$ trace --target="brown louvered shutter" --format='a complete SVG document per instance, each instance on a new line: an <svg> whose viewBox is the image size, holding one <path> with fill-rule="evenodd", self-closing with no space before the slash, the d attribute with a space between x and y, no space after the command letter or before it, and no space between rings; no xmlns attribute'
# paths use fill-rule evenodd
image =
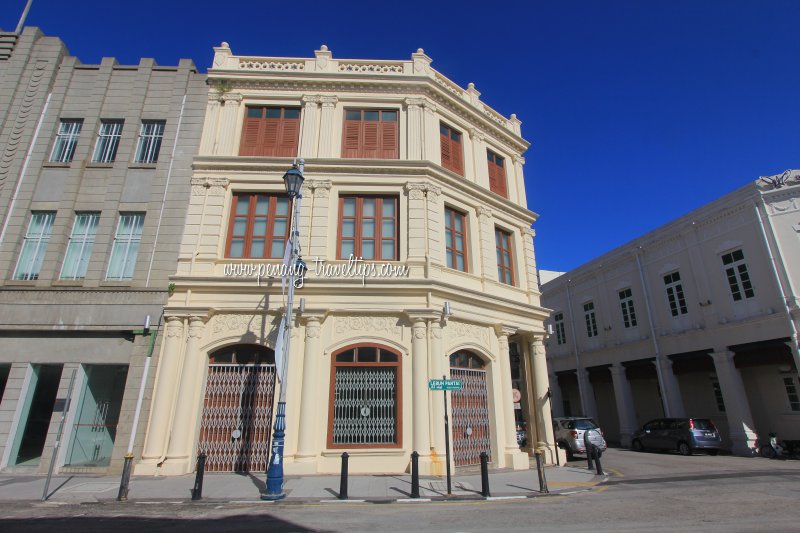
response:
<svg viewBox="0 0 800 533"><path fill-rule="evenodd" d="M379 157L379 121L364 121L363 123L363 129L362 148L360 157L365 158L370 158L374 159Z"/></svg>
<svg viewBox="0 0 800 533"><path fill-rule="evenodd" d="M398 121L382 121L380 125L381 148L382 148L380 157L386 159L396 159L399 157L398 152Z"/></svg>
<svg viewBox="0 0 800 533"><path fill-rule="evenodd" d="M449 133L449 129L444 132L440 133L441 154L442 166L449 169L452 165L452 154L450 144Z"/></svg>
<svg viewBox="0 0 800 533"><path fill-rule="evenodd" d="M240 145L240 151L239 155L246 156L256 155L256 151L260 143L260 134L261 118L256 118L246 117L244 123L242 138Z"/></svg>
<svg viewBox="0 0 800 533"><path fill-rule="evenodd" d="M360 157L360 132L361 120L345 120L344 127L343 152L342 156L346 158L355 158Z"/></svg>
<svg viewBox="0 0 800 533"><path fill-rule="evenodd" d="M505 171L503 164L504 159L490 151L487 151L488 155L488 165L490 190L495 193L504 197L507 197L507 183Z"/></svg>
<svg viewBox="0 0 800 533"><path fill-rule="evenodd" d="M460 175L464 175L463 160L463 154L461 140L461 136L459 133L458 140L453 140L451 134L451 148L452 170Z"/></svg>
<svg viewBox="0 0 800 533"><path fill-rule="evenodd" d="M259 146L255 155L266 156L277 156L278 141L281 122L279 118L267 118L263 120L263 135Z"/></svg>
<svg viewBox="0 0 800 533"><path fill-rule="evenodd" d="M292 157L297 155L298 142L299 136L299 119L289 119L283 118L281 122L280 141L276 155Z"/></svg>

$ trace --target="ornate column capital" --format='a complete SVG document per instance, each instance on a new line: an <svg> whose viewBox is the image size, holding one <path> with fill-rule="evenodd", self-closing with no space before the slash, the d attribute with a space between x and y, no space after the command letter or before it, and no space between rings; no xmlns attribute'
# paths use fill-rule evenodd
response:
<svg viewBox="0 0 800 533"><path fill-rule="evenodd" d="M210 177L193 177L190 181L192 196L198 196L207 194L214 196L222 196L229 185L230 181L228 178Z"/></svg>
<svg viewBox="0 0 800 533"><path fill-rule="evenodd" d="M728 365L733 364L733 360L735 353L731 351L727 350L722 350L720 351L715 351L710 353L714 361L715 365Z"/></svg>
<svg viewBox="0 0 800 533"><path fill-rule="evenodd" d="M188 336L191 338L198 338L202 337L206 321L206 317L196 316L194 315L189 317L189 323Z"/></svg>
<svg viewBox="0 0 800 533"><path fill-rule="evenodd" d="M609 366L609 369L612 375L612 377L615 376L620 377L625 375L625 366L620 363L614 363Z"/></svg>
<svg viewBox="0 0 800 533"><path fill-rule="evenodd" d="M474 140L481 141L481 142L485 140L485 135L479 130L477 128L471 127L468 131L470 138Z"/></svg>
<svg viewBox="0 0 800 533"><path fill-rule="evenodd" d="M222 95L221 99L223 103L223 105L227 105L228 102L232 102L238 105L243 99L243 95L240 93L233 93L229 92Z"/></svg>
<svg viewBox="0 0 800 533"><path fill-rule="evenodd" d="M412 327L412 337L415 339L423 339L426 337L427 325L426 318L419 316L412 318L413 322Z"/></svg>
<svg viewBox="0 0 800 533"><path fill-rule="evenodd" d="M307 180L308 187L316 198L325 198L329 197L330 192L332 185L331 180Z"/></svg>
<svg viewBox="0 0 800 533"><path fill-rule="evenodd" d="M301 99L303 103L306 107L314 106L318 106L321 102L321 95L303 95Z"/></svg>
<svg viewBox="0 0 800 533"><path fill-rule="evenodd" d="M319 100L323 108L330 108L334 107L338 102L338 96L328 96L324 95L319 97Z"/></svg>
<svg viewBox="0 0 800 533"><path fill-rule="evenodd" d="M417 107L421 108L425 105L426 101L425 99L417 97L410 97L404 99L403 103L407 108L412 107Z"/></svg>
<svg viewBox="0 0 800 533"><path fill-rule="evenodd" d="M477 207L476 208L476 212L479 218L492 218L493 216L493 212L491 208L483 206L479 206Z"/></svg>
<svg viewBox="0 0 800 533"><path fill-rule="evenodd" d="M166 337L172 338L180 336L182 332L183 326L183 322L181 317L177 316L165 316L166 326Z"/></svg>
<svg viewBox="0 0 800 533"><path fill-rule="evenodd" d="M528 227L523 226L523 227L519 228L523 236L529 236L533 239L536 235L536 230L528 226Z"/></svg>
<svg viewBox="0 0 800 533"><path fill-rule="evenodd" d="M305 337L308 339L315 339L320 337L321 327L321 317L314 315L308 315L303 317L305 325Z"/></svg>
<svg viewBox="0 0 800 533"><path fill-rule="evenodd" d="M405 189L408 193L409 198L415 200L420 200L424 197L426 190L426 184L422 183L412 182L407 182L405 185Z"/></svg>
<svg viewBox="0 0 800 533"><path fill-rule="evenodd" d="M526 161L524 157L520 155L516 154L512 154L512 160L514 164L520 164L524 165Z"/></svg>
<svg viewBox="0 0 800 533"><path fill-rule="evenodd" d="M497 337L501 339L505 338L507 342L508 337L516 333L517 329L500 324L496 324L494 327Z"/></svg>

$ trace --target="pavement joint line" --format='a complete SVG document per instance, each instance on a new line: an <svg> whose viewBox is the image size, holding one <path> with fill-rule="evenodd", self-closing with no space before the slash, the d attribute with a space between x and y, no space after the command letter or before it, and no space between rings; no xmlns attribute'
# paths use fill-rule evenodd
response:
<svg viewBox="0 0 800 533"><path fill-rule="evenodd" d="M228 501L228 503L235 504L244 504L261 503L270 504L275 503L279 500L270 500L254 499L252 500L232 500Z"/></svg>
<svg viewBox="0 0 800 533"><path fill-rule="evenodd" d="M332 500L320 500L320 503L363 503L367 501L364 499L334 499Z"/></svg>
<svg viewBox="0 0 800 533"><path fill-rule="evenodd" d="M485 498L488 501L506 500L519 499L524 499L528 498L528 496L520 495L516 496L489 496Z"/></svg>
<svg viewBox="0 0 800 533"><path fill-rule="evenodd" d="M429 498L406 498L404 499L397 499L396 502L401 503L408 503L425 502L429 502L433 501Z"/></svg>

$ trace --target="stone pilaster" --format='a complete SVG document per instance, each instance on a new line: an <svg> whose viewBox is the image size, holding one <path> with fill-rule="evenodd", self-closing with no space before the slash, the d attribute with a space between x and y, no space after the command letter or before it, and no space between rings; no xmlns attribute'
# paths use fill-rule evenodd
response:
<svg viewBox="0 0 800 533"><path fill-rule="evenodd" d="M150 421L141 462L137 465L135 470L136 474L151 475L156 474L158 470L158 464L162 462L166 454L167 440L171 430L171 422L175 399L177 378L183 340L183 327L182 318L175 316L167 316L166 320L164 346L158 365L158 373L153 393Z"/></svg>
<svg viewBox="0 0 800 533"><path fill-rule="evenodd" d="M230 156L235 155L240 136L237 127L242 95L238 93L225 93L222 98L222 105L220 123L220 128L215 155Z"/></svg>
<svg viewBox="0 0 800 533"><path fill-rule="evenodd" d="M481 268L480 276L484 281L484 288L486 280L498 280L496 254L496 246L493 214L490 208L479 206L477 210L480 240Z"/></svg>
<svg viewBox="0 0 800 533"><path fill-rule="evenodd" d="M316 257L323 261L328 259L328 242L329 231L336 231L329 227L330 192L332 184L330 180L309 180L308 184L310 193L309 197L304 198L304 205L309 207L310 225L307 234L309 239L307 248L308 252L307 259L309 268L313 273L314 265L313 261ZM334 258L337 250L333 250Z"/></svg>
<svg viewBox="0 0 800 533"><path fill-rule="evenodd" d="M423 126L424 132L422 158L428 160L437 165L441 165L441 148L439 138L440 124L436 106L426 100L423 107L424 122Z"/></svg>
<svg viewBox="0 0 800 533"><path fill-rule="evenodd" d="M532 293L539 293L538 278L536 267L536 263L533 240L536 234L535 230L529 227L521 227L520 232L522 237L525 271L525 281L527 290L529 294L530 303L538 305L539 301L538 295Z"/></svg>
<svg viewBox="0 0 800 533"><path fill-rule="evenodd" d="M320 347L321 318L317 316L306 316L305 321L305 338L303 362L303 369L298 440L298 450L296 456L296 463L315 463L317 453L320 448L318 441L320 423L319 414L320 401L319 396L320 385L319 381L320 361L322 354ZM313 473L317 470L313 466L307 473Z"/></svg>
<svg viewBox="0 0 800 533"><path fill-rule="evenodd" d="M732 452L737 455L748 456L753 455L756 447L757 434L755 432L753 419L745 389L740 372L735 366L733 359L734 353L726 350L711 352L725 405L732 445Z"/></svg>
<svg viewBox="0 0 800 533"><path fill-rule="evenodd" d="M213 155L215 152L215 148L217 141L218 126L221 108L219 94L215 93L212 88L212 93L209 97L205 116L199 153L201 155Z"/></svg>
<svg viewBox="0 0 800 533"><path fill-rule="evenodd" d="M632 434L636 431L637 425L632 392L629 380L627 378L624 366L619 363L613 363L610 368L619 420L621 445L624 447L630 447Z"/></svg>
<svg viewBox="0 0 800 533"><path fill-rule="evenodd" d="M338 99L336 96L320 96L321 108L319 135L318 157L325 158L332 158L338 156L334 152L333 142L334 134L334 117L335 109Z"/></svg>
<svg viewBox="0 0 800 533"><path fill-rule="evenodd" d="M423 119L423 110L424 100L420 98L407 98L405 101L408 126L407 131L407 159L412 160L422 160L424 138Z"/></svg>
<svg viewBox="0 0 800 533"><path fill-rule="evenodd" d="M516 437L516 428L512 391L509 343L508 337L516 330L498 326L496 332L499 345L499 352L497 369L500 374L501 389L500 394L494 395L500 403L499 410L503 419L503 431L499 441L502 447L500 451L504 456L505 467L517 470L529 468L528 456L519 449Z"/></svg>
<svg viewBox="0 0 800 533"><path fill-rule="evenodd" d="M524 179L523 166L525 163L525 158L517 155L513 155L512 159L513 177L509 176L513 181L516 193L517 193L516 198L517 203L523 207L528 205L527 202L525 184Z"/></svg>
<svg viewBox="0 0 800 533"><path fill-rule="evenodd" d="M427 332L427 327L425 319L421 317L413 318L411 345L412 349L412 380L413 402L412 406L413 414L413 447L420 455L420 463L429 456L431 445L429 429L429 409Z"/></svg>
<svg viewBox="0 0 800 533"><path fill-rule="evenodd" d="M556 448L552 425L551 406L551 397L548 379L546 355L542 337L535 336L529 346L531 362L530 366L533 372L533 389L535 417L537 421L537 435L536 450L544 454L546 461L552 464L556 462Z"/></svg>
<svg viewBox="0 0 800 533"><path fill-rule="evenodd" d="M431 465L432 475L442 475L445 471L445 458L446 454L445 445L443 392L429 391L429 402L431 417ZM440 379L449 373L449 363L443 351L443 332L442 322L437 319L432 319L429 325L430 348L429 361L429 379Z"/></svg>
<svg viewBox="0 0 800 533"><path fill-rule="evenodd" d="M300 139L299 156L305 158L314 158L317 154L317 133L318 112L321 101L321 97L317 95L311 96L307 95L302 97L303 106L302 127L300 135Z"/></svg>
<svg viewBox="0 0 800 533"><path fill-rule="evenodd" d="M407 252L409 261L424 261L427 255L426 219L427 215L425 201L425 189L426 185L422 183L408 182L405 187L408 195L408 210L407 217L408 225Z"/></svg>
<svg viewBox="0 0 800 533"><path fill-rule="evenodd" d="M206 360L205 355L200 353L199 346L204 330L204 319L193 315L189 320L188 335L186 343L186 348L180 382L178 388L178 395L166 459L161 471L167 475L177 475L191 472L194 468L193 447L196 437L199 409L199 392L202 387L201 381L203 376Z"/></svg>

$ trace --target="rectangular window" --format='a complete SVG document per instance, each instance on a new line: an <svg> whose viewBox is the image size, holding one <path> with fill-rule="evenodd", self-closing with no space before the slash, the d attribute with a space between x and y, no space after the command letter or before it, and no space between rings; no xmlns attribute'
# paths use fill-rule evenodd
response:
<svg viewBox="0 0 800 533"><path fill-rule="evenodd" d="M445 231L447 267L466 272L467 268L466 241L466 216L462 213L447 207L445 209Z"/></svg>
<svg viewBox="0 0 800 533"><path fill-rule="evenodd" d="M153 164L151 163L157 163L165 128L165 121L142 121L135 157L135 163Z"/></svg>
<svg viewBox="0 0 800 533"><path fill-rule="evenodd" d="M61 119L50 159L51 162L69 163L73 160L74 154L83 123L83 119Z"/></svg>
<svg viewBox="0 0 800 533"><path fill-rule="evenodd" d="M726 411L723 397L718 378L711 378L712 386L717 408L719 412L724 412Z"/></svg>
<svg viewBox="0 0 800 533"><path fill-rule="evenodd" d="M800 395L798 392L798 379L796 375L783 375L783 381L791 411L800 411Z"/></svg>
<svg viewBox="0 0 800 533"><path fill-rule="evenodd" d="M487 151L490 191L507 198L507 181L503 158L490 150Z"/></svg>
<svg viewBox="0 0 800 533"><path fill-rule="evenodd" d="M61 280L73 280L85 278L88 265L95 239L100 213L93 212L91 213L76 213L74 224L67 248L60 276Z"/></svg>
<svg viewBox="0 0 800 533"><path fill-rule="evenodd" d="M121 213L116 232L106 276L106 280L132 280L140 244L143 227L144 213Z"/></svg>
<svg viewBox="0 0 800 533"><path fill-rule="evenodd" d="M721 256L727 278L734 301L739 301L745 298L750 298L754 297L754 292L742 251L743 250L739 249Z"/></svg>
<svg viewBox="0 0 800 533"><path fill-rule="evenodd" d="M593 302L588 302L583 305L584 313L586 324L587 336L591 338L598 335L598 331L596 321L596 317Z"/></svg>
<svg viewBox="0 0 800 533"><path fill-rule="evenodd" d="M619 291L619 296L623 319L624 327L629 328L637 326L637 321L632 296L632 292L630 288Z"/></svg>
<svg viewBox="0 0 800 533"><path fill-rule="evenodd" d="M686 314L688 313L684 294L680 278L679 272L675 272L664 276L665 288L671 313L673 317Z"/></svg>
<svg viewBox="0 0 800 533"><path fill-rule="evenodd" d="M342 158L392 159L398 159L399 155L398 141L399 137L398 126L398 112L394 110L349 109L345 111Z"/></svg>
<svg viewBox="0 0 800 533"><path fill-rule="evenodd" d="M300 108L290 107L265 107L247 106L239 155L246 156L291 157L297 156L300 128Z"/></svg>
<svg viewBox="0 0 800 533"><path fill-rule="evenodd" d="M351 255L368 260L399 260L399 236L398 201L396 197L346 196L339 199L339 234L338 259L348 259Z"/></svg>
<svg viewBox="0 0 800 533"><path fill-rule="evenodd" d="M558 346L566 343L565 327L564 322L564 318L563 313L558 313L554 314L555 329L557 341Z"/></svg>
<svg viewBox="0 0 800 533"><path fill-rule="evenodd" d="M511 233L495 227L496 245L496 250L498 274L498 278L500 282L505 284L514 285L513 253L511 245Z"/></svg>
<svg viewBox="0 0 800 533"><path fill-rule="evenodd" d="M233 194L226 252L226 257L237 258L283 258L289 235L291 201L284 195L274 195L243 193Z"/></svg>
<svg viewBox="0 0 800 533"><path fill-rule="evenodd" d="M38 280L47 246L50 237L55 216L55 212L50 211L44 212L33 211L15 270L13 280Z"/></svg>
<svg viewBox="0 0 800 533"><path fill-rule="evenodd" d="M462 141L462 134L444 123L440 123L441 158L443 167L456 173L463 176L464 172Z"/></svg>
<svg viewBox="0 0 800 533"><path fill-rule="evenodd" d="M123 120L101 120L101 122L95 147L92 159L93 162L108 163L115 161L124 122Z"/></svg>

